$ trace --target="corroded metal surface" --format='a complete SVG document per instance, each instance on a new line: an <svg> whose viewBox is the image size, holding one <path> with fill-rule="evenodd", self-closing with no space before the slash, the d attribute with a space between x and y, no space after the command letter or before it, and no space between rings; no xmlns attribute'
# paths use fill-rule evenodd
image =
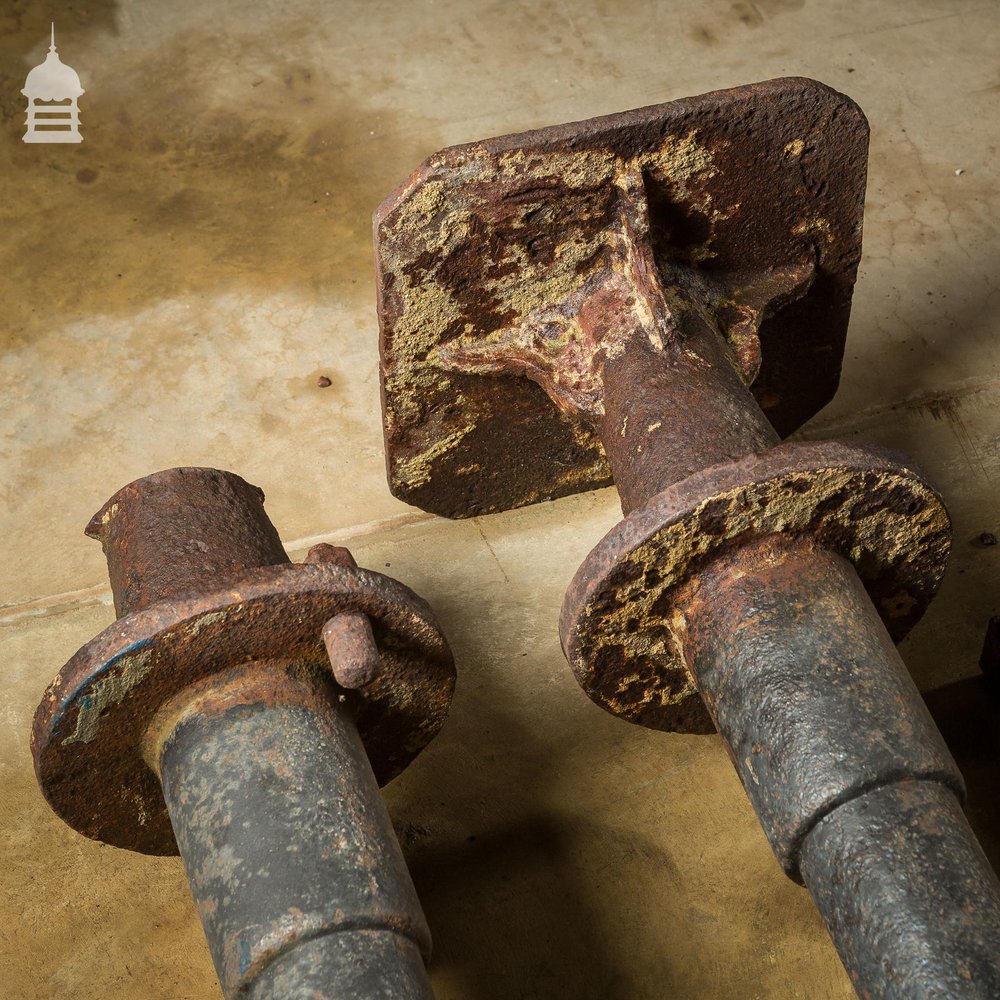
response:
<svg viewBox="0 0 1000 1000"><path fill-rule="evenodd" d="M741 374L779 434L788 434L829 400L836 389L860 242L868 128L864 117L849 99L813 81L786 78L612 116L447 149L432 157L378 209L375 220L386 444L391 489L408 502L452 517L503 509L608 483L609 471L597 425L604 410L602 366L620 355L627 341L642 337L658 350L681 337L688 322L706 322L728 341Z"/></svg>
<svg viewBox="0 0 1000 1000"><path fill-rule="evenodd" d="M875 789L832 812L816 826L803 845L802 868L813 897L860 996L874 1000L993 1000L1000 995L1000 886L952 792L936 783L907 781Z"/></svg>
<svg viewBox="0 0 1000 1000"><path fill-rule="evenodd" d="M180 468L161 471L128 484L108 500L89 522L85 534L102 542L118 618L162 600L219 590L227 581L249 568L290 563L276 531L264 511L264 492L236 475L215 469Z"/></svg>
<svg viewBox="0 0 1000 1000"><path fill-rule="evenodd" d="M396 581L358 568L347 550L317 545L303 565L290 564L263 509L263 493L232 474L206 469L173 469L135 482L114 496L87 528L104 542L119 619L72 658L49 688L35 716L32 736L37 778L53 809L86 836L147 853L181 853L226 998L295 996L272 981L270 965L280 961L280 983L310 983L311 994L374 1000L396 983L399 996L430 996L422 961L413 962L411 951L429 955L429 932L377 788L410 762L442 725L454 687L454 667L447 644L425 603ZM374 934L397 967L363 972ZM351 683L341 685L329 657ZM404 943L386 949L386 934ZM338 658L338 638L348 645Z"/></svg>
<svg viewBox="0 0 1000 1000"><path fill-rule="evenodd" d="M651 728L695 732L711 732L712 726L678 636L678 595L683 584L714 556L773 533L806 534L852 560L891 636L899 641L923 614L940 582L950 545L950 520L939 496L914 469L888 453L834 443L789 443L741 460L708 468L659 493L613 528L588 556L567 591L561 617L562 647L587 695L608 711Z"/></svg>
<svg viewBox="0 0 1000 1000"><path fill-rule="evenodd" d="M163 703L197 680L252 659L293 658L303 670L330 671L322 636L323 625L337 613L359 609L372 620L381 655L381 674L368 686L350 695L360 730L380 782L385 783L406 766L443 725L454 687L454 668L447 645L426 604L404 586L380 574L332 565L289 564L248 570L223 591L158 604L120 619L85 646L67 663L47 691L34 720L33 744L39 781L53 809L80 833L115 845L154 854L177 853L158 783L141 757L145 729Z"/></svg>
<svg viewBox="0 0 1000 1000"><path fill-rule="evenodd" d="M337 614L324 625L322 635L335 679L342 687L353 690L370 684L381 671L381 660L368 615L356 612ZM357 564L348 549L321 543L312 547L307 554L305 563L332 563L357 569Z"/></svg>
<svg viewBox="0 0 1000 1000"><path fill-rule="evenodd" d="M655 347L641 335L623 340L624 348L617 357L605 360L602 374L604 407L599 430L625 514L642 505L653 495L710 466L728 463L775 446L781 440L748 389L732 348L707 321L705 312L690 308L684 313L676 334Z"/></svg>
<svg viewBox="0 0 1000 1000"><path fill-rule="evenodd" d="M800 881L800 851L805 836L828 812L871 789L905 779L934 780L964 799L964 780L850 562L826 548L821 540L799 532L770 535L721 552L700 569L677 597L673 625L685 664L730 752L736 769L779 861L790 876Z"/></svg>
<svg viewBox="0 0 1000 1000"><path fill-rule="evenodd" d="M833 444L778 444L780 438L825 403L836 385L860 243L867 128L854 104L817 84L786 79L620 116L447 150L428 161L381 209L376 219L387 455L393 491L418 505L454 516L508 507L614 479L626 517L590 554L568 592L560 623L564 650L589 697L611 712L652 728L707 732L717 726L784 871L809 884L862 997L932 996L981 997L981 984L953 976L962 967L997 982L996 881L971 894L967 869L979 848L956 812L963 781L893 646L924 612L940 581L950 546L950 521L939 496L907 462L876 450ZM940 802L907 850L887 851L884 837L897 818L891 802L917 781ZM865 930L888 906L903 935L882 956ZM906 894L906 882L928 874L941 884ZM873 877L875 858L896 869ZM865 896L882 884L886 899Z"/></svg>
<svg viewBox="0 0 1000 1000"><path fill-rule="evenodd" d="M398 934L375 930L357 930L347 939L339 935L317 941L306 941L297 948L294 955L278 956L261 974L247 993L247 1000L282 1000L301 997L311 1000L342 1000L346 997L364 997L368 1000L434 1000L419 949L412 941ZM330 983L338 984L331 990Z"/></svg>
<svg viewBox="0 0 1000 1000"><path fill-rule="evenodd" d="M959 806L965 795L963 778L851 564L809 535L786 533L758 538L721 552L699 569L677 595L674 625L684 657L778 859L789 876L809 887L860 996L867 998L984 998L1000 995L1000 888Z"/></svg>
<svg viewBox="0 0 1000 1000"><path fill-rule="evenodd" d="M50 685L35 716L32 738L38 779L52 807L74 828L95 839L150 854L177 853L158 781L143 759L143 739L154 715L183 689L207 677L249 661L279 658L295 661L299 670L323 675L331 669L322 636L324 625L338 614L360 612L371 621L379 653L379 675L356 691L346 693L379 781L385 783L405 767L438 731L446 716L454 686L454 667L448 646L426 603L400 583L375 572L332 563L289 564L269 522L256 547L253 528L263 518L262 493L236 477L207 470L170 470L121 490L90 524L104 523L118 606L132 608L140 594L154 603L126 614L76 653ZM205 581L218 568L223 586L193 595L176 565L188 563ZM134 509L165 522L160 546ZM285 557L275 565L253 566L249 560L259 553ZM142 531L118 534L116 525L139 522ZM189 498L180 509L178 495ZM208 563L203 577L196 571Z"/></svg>
<svg viewBox="0 0 1000 1000"><path fill-rule="evenodd" d="M303 942L324 939L324 951L336 937L335 954L347 950L360 965L369 932L379 931L415 944L426 959L431 937L364 749L346 706L338 705L335 684L318 694L315 677L297 675L286 663L256 663L236 671L184 712L165 736L157 762L173 827L225 996L243 996L268 965ZM264 994L258 986L256 995L284 998L312 995L293 990ZM338 997L373 997L381 994L337 992ZM422 961L415 981L427 983ZM392 974L392 967L368 974Z"/></svg>

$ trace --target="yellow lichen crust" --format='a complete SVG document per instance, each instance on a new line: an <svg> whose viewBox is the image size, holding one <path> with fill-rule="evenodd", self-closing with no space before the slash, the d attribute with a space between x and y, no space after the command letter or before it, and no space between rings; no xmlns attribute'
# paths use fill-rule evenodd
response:
<svg viewBox="0 0 1000 1000"><path fill-rule="evenodd" d="M827 243L832 242L834 238L829 220L821 216L815 216L802 220L792 228L792 234L799 236L817 236Z"/></svg>
<svg viewBox="0 0 1000 1000"><path fill-rule="evenodd" d="M63 740L64 745L80 742L89 743L97 736L100 722L109 709L121 703L133 689L142 683L149 674L153 666L153 651L146 648L123 656L108 670L106 675L93 684L87 696L81 702L74 731Z"/></svg>
<svg viewBox="0 0 1000 1000"><path fill-rule="evenodd" d="M684 338L706 327L727 342L731 362L747 385L774 402L767 414L784 436L829 400L835 387L859 246L867 128L842 97L807 81L785 80L444 150L429 158L376 212L375 229L386 450L392 491L412 503L449 516L471 516L606 483L610 470L593 428L604 418L604 368L637 345L663 354L684 350ZM480 476L460 471L479 465Z"/></svg>
<svg viewBox="0 0 1000 1000"><path fill-rule="evenodd" d="M604 150L536 155L529 166L547 177L556 177L578 197L583 191L606 207L607 223L591 233L570 229L554 246L551 258L533 258L523 244L513 240L504 244L495 267L496 278L485 275L482 284L484 297L503 303L514 319L487 335L470 325L428 353L427 364L446 370L492 376L519 370L543 387L560 411L599 417L603 414L602 364L620 355L631 336L643 336L659 351L678 328L677 296L670 311L657 275L649 243L649 211L643 178L650 175L711 218L711 193L692 194L688 182L713 175L711 152L698 144L694 129L682 137L665 136L660 146L625 161ZM519 150L499 158L498 173L509 178L527 166L527 154ZM513 229L515 233L539 221L533 207ZM613 313L615 323L602 322ZM524 204L535 206L535 197Z"/></svg>
<svg viewBox="0 0 1000 1000"><path fill-rule="evenodd" d="M683 729L697 692L682 656L674 597L676 590L712 553L748 538L771 534L792 536L808 534L853 561L890 633L898 637L923 611L943 572L950 541L950 521L938 494L905 468L871 470L845 466L788 472L766 480L739 484L701 500L682 513L668 514L666 522L619 556L611 569L586 590L581 605L564 607L563 639L574 670L586 692L609 712L656 728ZM622 536L627 521L611 532ZM586 563L577 579L588 572Z"/></svg>
<svg viewBox="0 0 1000 1000"><path fill-rule="evenodd" d="M715 219L729 214L713 208L708 192L692 193L692 182L713 175L712 155L691 129L682 135L665 134L658 146L626 160L605 149L534 152L515 150L493 155L482 143L465 148L459 158L434 157L398 196L398 207L379 228L380 270L392 274L391 298L398 304L383 348L386 439L398 444L389 451L393 483L406 492L428 483L437 462L462 443L478 424L449 373L485 375L519 373L539 383L562 413L595 417L602 414L601 371L604 360L623 351L626 338L639 330L659 349L678 324L658 287L647 287L636 275L656 275L648 243L648 212L642 178L649 175ZM443 280L441 264L460 255L475 226L483 227L484 211L476 202L484 177L512 183L524 175L535 186L515 198L513 208L492 213L507 238L493 242L489 264L477 276L479 301L502 303L505 322L486 335L455 292L455 281ZM609 472L599 440L588 428L574 434L592 456L583 468L557 471L555 489L561 492L608 478ZM618 307L622 322L613 328L588 328L580 319L596 301ZM456 405L427 411L430 398L450 398ZM527 230L550 233L541 253ZM398 267L403 259L423 261L420 267ZM419 426L419 442L410 432Z"/></svg>

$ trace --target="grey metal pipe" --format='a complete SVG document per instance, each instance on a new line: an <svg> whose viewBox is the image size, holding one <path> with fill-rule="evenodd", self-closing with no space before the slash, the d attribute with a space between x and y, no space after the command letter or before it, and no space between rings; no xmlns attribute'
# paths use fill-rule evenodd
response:
<svg viewBox="0 0 1000 1000"><path fill-rule="evenodd" d="M1000 886L953 793L935 782L903 781L872 791L840 807L819 822L803 842L801 862L803 876L860 995L892 1000L969 998L993 1000L1000 996Z"/></svg>
<svg viewBox="0 0 1000 1000"><path fill-rule="evenodd" d="M249 1000L273 1000L306 997L310 1000L342 1000L362 996L371 1000L424 1000L431 996L421 956L417 948L398 934L380 931L357 931L348 938L343 935L301 943L293 954L278 957L262 971L247 996Z"/></svg>
<svg viewBox="0 0 1000 1000"><path fill-rule="evenodd" d="M961 811L962 778L851 563L809 540L770 537L740 546L707 564L692 587L685 609L684 647L698 685L775 852L788 874L809 888L860 996L872 1000L945 997L978 1000L1000 997L1000 887Z"/></svg>
<svg viewBox="0 0 1000 1000"><path fill-rule="evenodd" d="M354 723L332 693L317 697L315 677L298 678L279 664L254 663L251 670L224 677L200 695L187 696L164 736L157 738L162 792L224 994L228 997L278 998L299 997L363 1000L432 1000L424 963L430 949L430 934L375 779Z"/></svg>

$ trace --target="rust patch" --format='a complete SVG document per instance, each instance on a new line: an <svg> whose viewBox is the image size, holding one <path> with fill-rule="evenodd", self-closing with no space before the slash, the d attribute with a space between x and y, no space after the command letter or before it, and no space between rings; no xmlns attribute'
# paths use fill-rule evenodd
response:
<svg viewBox="0 0 1000 1000"><path fill-rule="evenodd" d="M868 125L852 101L812 81L789 78L602 118L446 149L427 160L376 212L375 223L386 449L391 490L406 501L447 516L466 516L504 509L608 483L610 473L595 423L603 416L603 368L640 340L658 351L677 344L693 315L727 340L737 367L780 434L788 433L828 401L836 387L860 242Z"/></svg>
<svg viewBox="0 0 1000 1000"><path fill-rule="evenodd" d="M291 565L251 569L236 586L214 593L157 605L119 620L81 649L64 667L45 694L35 717L32 740L38 780L51 806L70 826L95 839L151 854L177 853L158 781L145 762L142 744L150 721L163 704L202 678L254 660L281 659L329 674L329 663L321 635L324 624L337 613L361 612L372 621L382 667L377 678L350 697L360 733L380 784L398 774L437 733L446 716L454 686L454 667L445 640L425 603L402 585L378 573L329 565ZM104 696L113 689L118 700Z"/></svg>
<svg viewBox="0 0 1000 1000"><path fill-rule="evenodd" d="M568 590L561 617L562 645L580 684L595 702L610 712L651 728L681 731L711 731L711 720L700 699L677 640L677 588L715 553L768 534L808 535L852 561L891 636L899 641L924 612L940 582L950 545L950 520L939 496L916 472L882 452L833 444L782 444L764 454L698 472L660 494L617 525L588 556Z"/></svg>
<svg viewBox="0 0 1000 1000"><path fill-rule="evenodd" d="M119 491L92 520L86 531L104 542L119 619L75 654L48 688L34 718L32 745L38 782L54 810L71 826L93 839L151 854L177 853L158 777L148 764L147 734L157 715L184 691L194 695L206 681L244 666L279 660L295 673L314 677L324 692L333 682L322 630L332 620L363 625L369 645L353 643L342 665L353 684L336 687L336 695L351 711L377 779L383 784L401 771L435 735L445 720L454 688L454 666L448 646L427 605L403 585L383 575L357 567L347 550L323 546L310 551L311 563L291 565L263 508L263 492L233 474L207 469L173 469L137 481ZM270 698L280 695L272 683Z"/></svg>
<svg viewBox="0 0 1000 1000"><path fill-rule="evenodd" d="M322 635L335 679L343 688L352 689L363 687L377 677L381 668L381 660L372 630L371 623L365 615L356 613L335 615L324 625ZM358 565L348 549L322 543L311 547L304 561L308 563L330 563L354 568Z"/></svg>

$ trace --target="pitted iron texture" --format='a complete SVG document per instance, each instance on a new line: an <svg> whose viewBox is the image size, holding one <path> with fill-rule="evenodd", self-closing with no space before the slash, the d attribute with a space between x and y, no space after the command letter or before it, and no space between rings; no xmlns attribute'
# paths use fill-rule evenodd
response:
<svg viewBox="0 0 1000 1000"><path fill-rule="evenodd" d="M35 715L32 737L37 778L54 811L81 833L110 844L154 854L181 854L225 997L278 997L276 981L361 1000L390 996L432 997L423 962L430 953L430 933L377 786L405 768L443 724L454 686L454 667L448 646L425 603L397 581L357 567L348 550L324 545L311 548L305 564L291 565L263 508L263 492L230 473L192 468L168 470L132 483L117 493L93 519L87 533L103 540L119 619L72 658L49 688ZM365 970L363 963L378 957L381 967Z"/></svg>
<svg viewBox="0 0 1000 1000"><path fill-rule="evenodd" d="M179 469L158 473L123 488L92 519L87 534L103 538L117 603L124 615L74 655L49 687L35 716L32 737L37 779L54 810L79 832L107 843L153 854L177 853L158 780L143 757L147 730L160 708L193 683L250 661L283 659L325 681L331 668L322 635L324 624L342 613L360 612L370 620L381 661L379 675L358 690L340 693L354 715L378 779L383 784L400 772L436 734L445 719L454 687L454 666L448 646L427 604L399 582L375 572L332 562L290 564L262 507L263 493L236 476L215 470Z"/></svg>
<svg viewBox="0 0 1000 1000"><path fill-rule="evenodd" d="M804 843L802 864L810 889L860 997L876 1000L993 1000L1000 995L1000 883L974 836L956 798L945 788L934 782L908 781L874 789L839 809L820 822Z"/></svg>
<svg viewBox="0 0 1000 1000"><path fill-rule="evenodd" d="M940 583L950 543L950 520L939 496L913 467L885 451L828 443L786 443L760 454L695 473L650 500L616 525L587 557L567 591L560 622L563 648L581 686L597 704L614 714L653 729L709 733L713 728L677 633L680 589L717 553L736 550L750 539L776 534L812 537L853 562L891 636L899 642L922 615Z"/></svg>
<svg viewBox="0 0 1000 1000"><path fill-rule="evenodd" d="M340 955L345 940L356 965L366 957L364 942L374 930L412 944L426 960L430 952L430 934L351 714L338 704L334 684L318 688L315 676L297 674L287 663L259 661L230 672L222 685L218 674L209 692L187 703L164 737L158 767L180 851L226 996L244 996L272 964L311 941L323 940L323 949ZM427 985L422 961L413 969L388 965L395 952L389 950L384 967L367 973ZM290 966L300 970L311 965L296 957ZM367 993L336 992L336 996L369 997ZM293 992L271 995L277 997L305 995ZM327 991L339 980L327 979Z"/></svg>
<svg viewBox="0 0 1000 1000"><path fill-rule="evenodd" d="M340 613L359 610L370 617L382 660L382 672L369 686L341 695L349 701L380 784L400 772L436 734L445 720L454 685L454 668L447 645L427 605L403 585L378 573L328 564L289 564L248 570L219 592L160 603L119 620L76 653L50 687L35 717L33 741L38 779L53 809L79 832L104 842L152 854L175 854L176 848L157 779L142 756L146 730L161 706L194 682L251 660L292 659L299 671L324 677L331 672L321 633L326 621Z"/></svg>
<svg viewBox="0 0 1000 1000"><path fill-rule="evenodd" d="M908 463L870 448L778 442L829 399L837 383L860 244L867 136L865 119L850 100L808 80L778 80L632 113L446 150L427 161L376 215L387 459L393 492L427 509L457 517L501 509L605 483L612 473L626 518L590 554L569 590L560 621L564 650L591 699L612 713L652 728L719 732L784 871L808 884L863 998L898 997L898 983L920 982L929 996L980 997L978 983L955 987L954 967L926 965L924 955L957 956L1000 980L994 915L1000 908L995 881L984 887L973 910L965 910L966 863L978 850L967 825L953 822L963 781L893 646L924 612L941 579L950 545L950 521L939 496ZM933 787L937 803L910 854L881 853L874 840L893 819L890 790L917 784ZM883 884L909 946L876 953L866 917L880 908L863 893ZM932 892L904 887L926 870L942 881ZM875 877L865 867L879 855L900 868Z"/></svg>
<svg viewBox="0 0 1000 1000"><path fill-rule="evenodd" d="M837 385L860 243L868 127L852 101L814 81L786 78L583 122L448 148L429 159L379 209L375 216L386 450L391 488L396 495L427 510L457 518L509 508L609 483L609 470L597 425L603 412L602 368L638 335L661 347L696 316L728 341L740 372L779 434L789 433L831 399Z"/></svg>
<svg viewBox="0 0 1000 1000"><path fill-rule="evenodd" d="M224 583L249 568L290 563L276 531L264 511L264 491L231 473L199 468L177 468L156 473L126 485L107 501L89 522L85 534L102 542L118 618L166 599L219 590Z"/></svg>
<svg viewBox="0 0 1000 1000"><path fill-rule="evenodd" d="M712 558L677 596L674 628L684 661L731 755L735 767L779 861L788 875L799 882L802 843L820 819L871 789L911 778L937 782L963 800L966 790L959 770L851 563L808 535L777 534L747 541Z"/></svg>
<svg viewBox="0 0 1000 1000"><path fill-rule="evenodd" d="M273 1000L302 997L311 1000L340 1000L345 997L365 997L371 1000L433 1000L419 949L412 941L400 935L376 930L360 930L351 935L350 942L340 936L304 942L293 955L282 955L263 970L247 994L247 1000ZM332 997L326 989L330 982L337 982L343 991Z"/></svg>

